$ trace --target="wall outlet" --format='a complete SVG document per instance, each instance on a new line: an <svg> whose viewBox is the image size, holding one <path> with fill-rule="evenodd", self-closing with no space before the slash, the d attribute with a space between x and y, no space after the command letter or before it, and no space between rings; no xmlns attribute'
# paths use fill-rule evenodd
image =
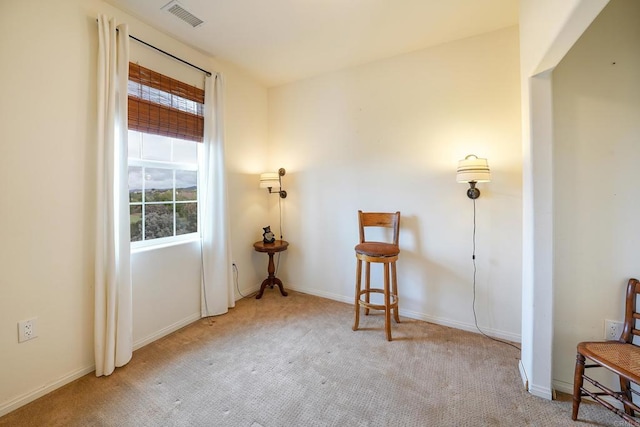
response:
<svg viewBox="0 0 640 427"><path fill-rule="evenodd" d="M18 342L22 342L27 341L33 339L37 337L37 318L33 318L18 322Z"/></svg>
<svg viewBox="0 0 640 427"><path fill-rule="evenodd" d="M604 335L605 340L618 340L622 334L623 328L623 322L610 320L605 320Z"/></svg>

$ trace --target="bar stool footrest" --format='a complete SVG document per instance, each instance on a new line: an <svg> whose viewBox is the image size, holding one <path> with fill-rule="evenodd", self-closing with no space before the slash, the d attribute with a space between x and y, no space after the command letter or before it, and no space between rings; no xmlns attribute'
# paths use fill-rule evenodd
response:
<svg viewBox="0 0 640 427"><path fill-rule="evenodd" d="M359 292L359 306L361 306L370 309L383 310L387 309L386 305L382 304L378 304L367 302L360 297L367 294L374 293L384 294L384 290L377 288L371 288L369 289L364 289ZM389 309L397 308L398 304L398 298L396 294L389 292L390 302Z"/></svg>

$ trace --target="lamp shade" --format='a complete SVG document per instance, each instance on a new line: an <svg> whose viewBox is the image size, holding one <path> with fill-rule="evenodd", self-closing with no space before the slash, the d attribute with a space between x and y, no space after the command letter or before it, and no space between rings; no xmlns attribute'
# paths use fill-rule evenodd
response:
<svg viewBox="0 0 640 427"><path fill-rule="evenodd" d="M277 172L265 172L267 173L262 173L260 176L260 188L268 188L279 187L279 176Z"/></svg>
<svg viewBox="0 0 640 427"><path fill-rule="evenodd" d="M469 155L458 162L457 175L457 183L480 182L489 182L491 179L490 170L488 164L487 159L478 157L474 155Z"/></svg>

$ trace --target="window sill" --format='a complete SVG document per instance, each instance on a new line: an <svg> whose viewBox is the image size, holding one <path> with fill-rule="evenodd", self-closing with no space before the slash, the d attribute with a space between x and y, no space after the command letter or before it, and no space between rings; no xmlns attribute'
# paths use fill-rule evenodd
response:
<svg viewBox="0 0 640 427"><path fill-rule="evenodd" d="M131 242L131 253L132 254L150 251L171 247L188 244L200 241L200 237L198 233L194 233L180 238L173 238L160 242L146 241L148 242Z"/></svg>

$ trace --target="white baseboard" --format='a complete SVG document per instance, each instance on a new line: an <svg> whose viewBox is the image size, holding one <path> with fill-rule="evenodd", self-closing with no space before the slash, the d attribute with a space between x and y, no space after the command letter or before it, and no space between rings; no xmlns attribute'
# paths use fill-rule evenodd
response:
<svg viewBox="0 0 640 427"><path fill-rule="evenodd" d="M237 287L235 290L235 295L234 293L235 301L237 301L251 295L259 291L261 284L259 284L255 285L255 286L241 290L240 291Z"/></svg>
<svg viewBox="0 0 640 427"><path fill-rule="evenodd" d="M144 338L140 339L133 343L133 349L134 351L143 347L148 344L157 340L179 329L192 323L201 318L200 313L195 313L158 331Z"/></svg>
<svg viewBox="0 0 640 427"><path fill-rule="evenodd" d="M573 384L562 381L557 380L553 380L552 385L555 390L572 395L573 393Z"/></svg>
<svg viewBox="0 0 640 427"><path fill-rule="evenodd" d="M552 384L554 388L542 387L535 385L530 386L522 360L519 360L519 369L522 381L526 390L531 394L538 397L548 400L555 400L556 397L555 390L564 391L564 390L556 386L556 383Z"/></svg>
<svg viewBox="0 0 640 427"><path fill-rule="evenodd" d="M298 287L293 285L288 284L287 289L291 289L291 290L307 294L321 297L341 302L353 304L355 300L352 298L348 298L342 295L336 294L320 291L314 290L316 289Z"/></svg>
<svg viewBox="0 0 640 427"><path fill-rule="evenodd" d="M476 333L480 333L477 329L474 324L470 324L462 322L442 318L408 310L404 310L401 308L398 313L405 317L428 322ZM346 297L342 295L324 292L313 289L300 287L289 284L287 288L296 291L342 302L352 304L354 303L353 297ZM521 343L521 335L489 328L481 327L482 331L487 335L496 338L502 339L513 342Z"/></svg>
<svg viewBox="0 0 640 427"><path fill-rule="evenodd" d="M9 413L65 385L90 373L95 371L95 364L72 372L54 382L32 391L17 397L7 402L0 404L0 417Z"/></svg>
<svg viewBox="0 0 640 427"><path fill-rule="evenodd" d="M524 388L528 391L528 378L526 374L526 371L523 364L522 360L519 360L519 361L518 365L522 381L523 381Z"/></svg>
<svg viewBox="0 0 640 427"><path fill-rule="evenodd" d="M535 385L530 385L529 388L529 393L535 396L545 399L549 400L553 400L553 392L551 388L547 387L543 387Z"/></svg>
<svg viewBox="0 0 640 427"><path fill-rule="evenodd" d="M400 309L400 314L407 317L454 328L476 333L480 333L474 324L461 322L429 315L422 313L405 310ZM482 332L490 337L497 338L513 342L520 343L521 341L521 335L481 326Z"/></svg>

